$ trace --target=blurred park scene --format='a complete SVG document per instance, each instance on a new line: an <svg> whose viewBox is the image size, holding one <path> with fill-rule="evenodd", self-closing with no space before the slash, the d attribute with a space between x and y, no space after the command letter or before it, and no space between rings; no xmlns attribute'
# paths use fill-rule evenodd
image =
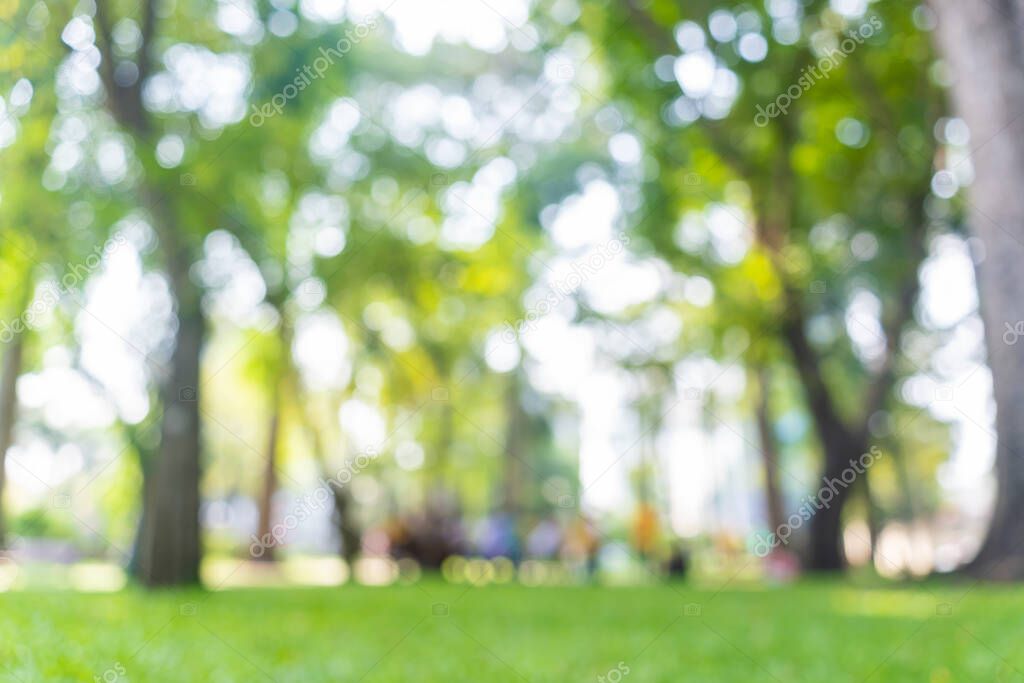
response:
<svg viewBox="0 0 1024 683"><path fill-rule="evenodd" d="M0 0L0 681L750 681L1024 681L1014 622L1024 608L1024 110L1023 0Z"/></svg>

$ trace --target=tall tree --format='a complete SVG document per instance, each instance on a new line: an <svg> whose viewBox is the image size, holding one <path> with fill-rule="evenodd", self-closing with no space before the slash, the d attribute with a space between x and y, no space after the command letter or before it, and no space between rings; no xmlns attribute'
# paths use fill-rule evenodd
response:
<svg viewBox="0 0 1024 683"><path fill-rule="evenodd" d="M158 131L143 102L143 87L154 66L158 8L156 0L143 2L139 46L134 58L135 78L126 78L118 73L112 26L116 23L107 0L96 2L95 18L102 61L100 71L109 111L120 126L133 137L145 169L138 190L148 212L162 252L163 264L177 308L177 324L174 334L174 348L160 392L163 409L160 445L145 482L143 522L137 543L138 579L150 586L198 583L201 552L199 513L200 451L201 447L199 402L200 358L206 331L206 323L201 305L202 292L189 273L197 252L193 239L183 227L183 219L166 175L153 171Z"/></svg>
<svg viewBox="0 0 1024 683"><path fill-rule="evenodd" d="M1024 521L1020 513L1024 500L1024 367L1019 346L1004 342L1006 330L1024 319L1024 196L1017 190L1024 179L1024 30L1024 3L1019 0L992 0L988 2L961 2L957 0L932 0L930 4L938 16L937 42L953 74L952 96L955 107L970 129L975 178L969 190L968 217L971 231L985 243L985 258L976 269L997 413L996 501L990 528L980 551L968 570L979 576L994 579L1024 579Z"/></svg>
<svg viewBox="0 0 1024 683"><path fill-rule="evenodd" d="M645 231L654 248L682 272L705 272L716 286L716 301L746 306L740 318L752 337L771 336L787 351L801 386L823 457L820 473L826 482L839 478L869 447L868 418L885 409L901 370L899 352L902 333L912 322L919 287L918 269L926 255L930 222L923 208L930 188L933 143L929 123L938 117L935 90L925 79L915 79L916 97L907 97L905 75L928 63L928 40L912 27L910 7L872 7L878 13L854 19L840 16L824 1L788 5L789 16L704 2L681 9L672 3L627 1L609 29L627 23L636 39L620 48L616 58L639 58L655 66L649 79L635 79L621 68L618 89L645 116L630 129L649 145L661 171L647 189L652 208ZM682 244L670 229L682 214L712 202L729 202L731 214L747 224L754 245L737 264L707 246ZM811 521L807 563L814 570L832 571L844 568L841 528L850 487L842 485L829 505L817 510ZM833 334L826 341L811 333L814 321L842 326L856 294L865 292L879 302L880 354L867 360L854 346L849 335ZM824 246L821 227L838 218L872 247L862 251L845 242L840 249ZM714 66L714 83L700 83L701 63ZM727 189L742 185L744 198L730 200Z"/></svg>

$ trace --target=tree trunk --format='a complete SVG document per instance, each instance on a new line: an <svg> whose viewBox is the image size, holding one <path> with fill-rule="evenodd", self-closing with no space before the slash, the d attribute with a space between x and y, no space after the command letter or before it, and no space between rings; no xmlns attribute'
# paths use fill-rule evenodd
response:
<svg viewBox="0 0 1024 683"><path fill-rule="evenodd" d="M762 368L757 371L758 385L758 392L756 410L756 419L765 478L765 493L768 523L774 534L785 522L785 510L779 480L779 454L769 407L770 380L768 371Z"/></svg>
<svg viewBox="0 0 1024 683"><path fill-rule="evenodd" d="M842 514L856 481L846 473L856 474L851 464L867 451L866 443L844 432L821 437L825 458L825 470L820 489L813 494L814 498L810 528L810 542L808 550L808 568L813 571L830 572L843 570L846 565L842 540Z"/></svg>
<svg viewBox="0 0 1024 683"><path fill-rule="evenodd" d="M334 502L334 513L333 518L341 540L340 554L351 570L361 551L361 532L355 519L351 497L348 488L335 479L329 479Z"/></svg>
<svg viewBox="0 0 1024 683"><path fill-rule="evenodd" d="M864 476L861 482L861 491L865 508L866 523L868 531L868 539L857 539L866 541L869 547L870 559L873 564L878 543L885 523L884 512L878 504L869 478Z"/></svg>
<svg viewBox="0 0 1024 683"><path fill-rule="evenodd" d="M311 443L314 459L320 469L322 480L327 482L333 501L333 508L332 520L339 535L340 540L339 555L344 559L351 571L361 551L361 532L352 509L352 500L347 487L340 482L336 473L330 472L320 433L311 416L308 409L296 392L299 409L299 414ZM332 413L337 414L336 410Z"/></svg>
<svg viewBox="0 0 1024 683"><path fill-rule="evenodd" d="M528 420L520 400L520 380L518 370L511 372L506 390L506 404L505 408L507 421L504 448L502 484L503 484L503 497L502 506L505 513L518 523L524 507L524 497L525 481L524 462L528 431Z"/></svg>
<svg viewBox="0 0 1024 683"><path fill-rule="evenodd" d="M821 487L813 493L813 503L807 503L811 513L807 566L811 571L829 572L842 571L845 567L841 534L841 523L843 508L849 499L850 485L841 480L843 472L850 467L850 462L866 451L866 435L862 432L855 434L848 429L839 416L824 378L818 357L806 336L804 315L800 303L793 303L783 324L783 336L792 355L805 395L824 457L823 477Z"/></svg>
<svg viewBox="0 0 1024 683"><path fill-rule="evenodd" d="M267 448L262 486L259 501L259 512L257 538L261 539L272 538L271 529L273 518L273 498L278 488L277 471L277 459L279 435L280 411L279 390L274 391L272 412L269 422ZM272 562L276 559L275 554L275 544L269 543L264 545L264 552L256 559L266 562Z"/></svg>
<svg viewBox="0 0 1024 683"><path fill-rule="evenodd" d="M888 447L892 454L900 493L901 503L899 514L900 519L910 524L916 521L920 515L917 503L917 495L915 491L908 460L909 454L902 449L897 439Z"/></svg>
<svg viewBox="0 0 1024 683"><path fill-rule="evenodd" d="M970 129L975 178L971 186L968 216L972 233L985 243L985 259L976 269L997 413L996 424L998 436L996 460L997 496L990 527L980 551L967 570L976 576L997 580L1024 579L1024 520L1020 512L1024 505L1024 366L1021 340L1015 340L1012 333L1024 315L1024 195L1019 191L1024 179L1024 62L1022 51L1024 8L1023 0L991 0L984 2L957 0L931 0L939 21L936 40L954 75L953 98L956 109Z"/></svg>
<svg viewBox="0 0 1024 683"><path fill-rule="evenodd" d="M435 451L433 460L432 485L435 490L442 491L447 490L448 485L455 485L451 464L451 454L454 438L454 410L450 396L440 404L438 419L438 430L435 445Z"/></svg>
<svg viewBox="0 0 1024 683"><path fill-rule="evenodd" d="M284 308L284 303L282 297L269 297L281 319L278 337L280 355L277 360L269 387L271 404L267 446L263 480L259 500L259 515L257 539L272 538L271 529L273 522L273 498L278 489L278 474L277 470L279 457L280 425L283 397L287 392L292 378L291 351L293 328ZM265 552L257 559L269 562L275 561L275 544L265 544Z"/></svg>
<svg viewBox="0 0 1024 683"><path fill-rule="evenodd" d="M17 402L16 383L21 371L25 331L14 334L8 345L3 357L2 374L0 374L0 550L6 548L6 527L3 509L3 493L4 489L6 453L13 443L14 429L17 418Z"/></svg>
<svg viewBox="0 0 1024 683"><path fill-rule="evenodd" d="M179 298L178 323L169 376L162 386L163 415L160 444L146 484L143 519L145 523L139 534L138 578L147 586L166 586L198 583L201 552L199 513L200 450L199 383L200 356L205 332L205 322L199 308L199 294L190 283L184 293L180 283L176 291Z"/></svg>

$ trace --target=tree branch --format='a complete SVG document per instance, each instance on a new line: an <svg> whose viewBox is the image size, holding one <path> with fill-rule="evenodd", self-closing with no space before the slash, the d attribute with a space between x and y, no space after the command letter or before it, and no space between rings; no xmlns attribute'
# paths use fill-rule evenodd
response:
<svg viewBox="0 0 1024 683"><path fill-rule="evenodd" d="M882 325L885 338L885 350L880 370L866 391L863 412L865 429L869 418L876 412L882 409L897 379L896 364L903 332L912 318L920 290L919 270L927 256L926 241L927 226L924 208L926 193L919 193L910 201L910 228L906 246L908 261L894 306Z"/></svg>
<svg viewBox="0 0 1024 683"><path fill-rule="evenodd" d="M807 316L801 292L788 281L783 252L787 242L787 232L795 219L799 192L790 160L789 150L795 145L798 134L795 123L797 112L795 108L779 120L780 148L772 176L773 186L763 191L755 231L757 240L766 249L781 283L784 308L781 326L782 336L791 354L803 388L808 408L814 419L816 429L823 444L833 443L837 436L844 438L851 432L839 413L832 393L825 381L822 368L823 360L807 336ZM800 66L794 63L794 70Z"/></svg>
<svg viewBox="0 0 1024 683"><path fill-rule="evenodd" d="M141 43L137 57L139 76L137 81L141 91L141 85L149 75L152 67L152 50L156 29L156 6L157 0L146 0L143 9L143 20L141 30Z"/></svg>
<svg viewBox="0 0 1024 683"><path fill-rule="evenodd" d="M856 58L851 58L847 62L850 79L861 95L877 127L883 130L895 141L899 132L895 123L896 117L891 108L881 94L881 90L877 81L861 61Z"/></svg>
<svg viewBox="0 0 1024 683"><path fill-rule="evenodd" d="M142 44L139 50L138 62L139 75L131 85L123 86L117 83L115 72L116 63L113 46L112 27L112 18L108 13L107 0L96 0L95 18L98 31L97 43L101 54L101 76L106 92L111 113L120 125L139 136L145 136L149 130L149 121L142 103L142 82L144 78L143 63L148 71L148 57L143 56L148 53L155 24L154 0L147 0L146 6L147 22L154 22L148 26L149 36L144 30Z"/></svg>
<svg viewBox="0 0 1024 683"><path fill-rule="evenodd" d="M807 316L800 298L800 294L784 284L786 309L781 326L783 337L789 349L802 384L809 410L814 418L817 430L821 439L827 443L831 435L849 433L848 427L840 416L830 390L825 382L820 355L812 345L806 333Z"/></svg>
<svg viewBox="0 0 1024 683"><path fill-rule="evenodd" d="M705 134L716 154L729 166L741 176L748 177L752 175L754 170L748 162L738 146L726 137L721 129L713 122L703 117L699 117L696 123ZM665 54L677 54L680 50L671 35L671 31L661 25L639 4L638 0L625 0L625 6L635 25L657 50Z"/></svg>
<svg viewBox="0 0 1024 683"><path fill-rule="evenodd" d="M111 100L112 104L117 102L116 93L118 87L114 78L115 62L113 52L113 40L110 20L107 14L106 0L96 0L95 7L95 21L97 28L97 45L101 55L100 73L107 95ZM120 112L114 112L115 117L120 123L122 118Z"/></svg>
<svg viewBox="0 0 1024 683"><path fill-rule="evenodd" d="M662 25L657 22L636 0L625 0L625 4L629 14L638 28L642 30L646 37L661 51L667 54L678 52L678 47Z"/></svg>

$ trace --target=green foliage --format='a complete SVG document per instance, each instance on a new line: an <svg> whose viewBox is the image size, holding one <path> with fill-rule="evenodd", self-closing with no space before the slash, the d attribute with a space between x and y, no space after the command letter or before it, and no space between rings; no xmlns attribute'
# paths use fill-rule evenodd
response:
<svg viewBox="0 0 1024 683"><path fill-rule="evenodd" d="M310 458L309 423L331 444L316 456L337 462L353 450L337 426L338 406L355 397L373 404L402 439L415 440L427 451L423 471L408 473L378 462L370 472L396 487L414 480L421 491L436 478L461 491L474 514L495 507L509 417L500 397L508 376L487 367L487 339L526 314L523 294L540 281L553 247L540 214L580 190L583 177L600 176L620 192L632 253L662 265L666 278L712 290L711 302L664 288L654 300L610 316L594 310L580 293L574 323L616 330L642 321L654 308L680 321L681 332L662 349L616 350L620 367L655 389L633 406L646 422L660 420L661 399L686 383L673 375L677 361L703 357L770 370L775 416L806 418L808 405L784 337L784 323L799 308L825 383L849 423L864 426L863 398L880 372L851 342L844 320L855 297L866 294L879 303L881 324L890 341L915 321L899 326L901 292L914 279L926 238L950 227L927 207L937 143L931 128L944 109L941 91L927 75L933 63L928 34L914 24L915 3L873 2L863 20L846 20L824 0L801 2L797 40L780 40L764 2L597 0L580 2L579 18L565 25L548 16L555 2L540 2L532 20L540 38L535 48L491 54L441 42L423 58L401 53L386 19L317 79L256 126L251 114L279 96L352 22L331 26L302 19L286 38L269 32L255 45L221 31L209 2L161 2L151 75L166 77L174 51L235 57L251 72L242 120L218 123L194 108L172 105L144 112L147 125L134 129L118 118L109 92L73 97L61 92L56 75L69 52L60 31L76 13L99 25L90 3L10 3L0 6L0 18L25 29L16 36L0 33L0 65L36 88L31 109L18 119L17 142L0 153L1 307L17 311L35 283L59 278L127 221L141 219L148 242L140 253L145 270L177 274L201 289L210 332L202 360L206 495L216 497L257 491L270 414L281 406L283 467ZM438 120L408 138L395 134L391 104L408 89L426 85L443 97L470 94L486 76L540 99L551 96L545 60L577 43L587 48L566 97L579 99L565 132L553 145L530 140L508 122L478 149L469 145L460 163L440 164L428 146L446 133ZM664 66L683 52L673 35L683 22L694 22L737 92L727 108L687 119L678 111L695 106ZM291 353L296 327L312 312L335 316L346 336L352 371L343 385L320 391L304 385ZM446 244L442 230L461 189L497 158L515 159L515 176L498 196L492 236L475 247ZM565 406L524 386L532 408L525 423L531 508L542 508L541 479L576 476L574 447L556 443L552 424ZM259 315L243 319L212 303L221 285L200 276L212 245L227 240L257 270L263 291ZM801 80L831 45L865 25L872 33L824 78L803 89L786 114L758 125L758 112ZM932 422L922 433L885 435L906 458L910 480L933 479L947 435ZM769 43L763 59L746 59L735 40L708 37L709 18L724 9L759 27ZM145 470L164 406L156 399L161 372L148 376L152 410L142 423L124 428ZM50 164L71 118L87 128L80 164L58 172ZM748 242L738 255L725 255L708 236L709 211L738 223ZM76 345L76 311L69 301L39 346ZM123 179L104 179L97 161L102 142L117 142L130 160ZM643 158L629 169L607 152L615 133L635 136ZM103 5L126 34L142 20L139 2L116 0ZM816 448L811 428L783 441L784 459L794 461ZM889 513L900 515L896 474L881 469L879 490ZM921 369L893 350L894 383ZM336 228L345 244L314 248L312 234ZM170 139L183 145L181 161L161 160L158 148ZM353 125L330 144L321 132L340 117ZM122 41L110 48L117 62L141 61ZM878 408L896 416L912 409L894 395ZM254 11L265 21L279 5L256 1ZM703 231L703 240L681 239L689 224ZM525 354L513 372L529 375L532 360ZM126 514L134 508L120 497L109 508ZM644 465L645 490L657 469ZM933 485L920 498L936 505Z"/></svg>
<svg viewBox="0 0 1024 683"><path fill-rule="evenodd" d="M58 513L48 507L38 507L27 510L20 514L13 517L10 523L10 531L19 537L30 538L69 539L75 538L75 528Z"/></svg>

